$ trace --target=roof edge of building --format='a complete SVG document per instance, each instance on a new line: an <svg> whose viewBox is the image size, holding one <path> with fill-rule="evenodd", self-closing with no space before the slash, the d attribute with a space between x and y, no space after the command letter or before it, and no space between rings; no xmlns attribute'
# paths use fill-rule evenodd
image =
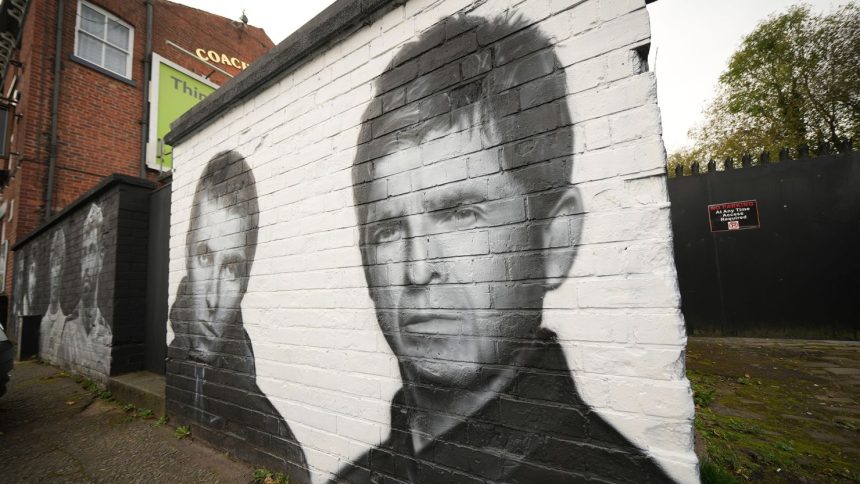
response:
<svg viewBox="0 0 860 484"><path fill-rule="evenodd" d="M387 6L404 4L404 0L337 0L323 11L301 27L266 54L254 62L245 70L192 108L171 124L171 130L165 137L165 143L176 146L196 130L210 123L219 115L237 104L244 98L256 90L281 77L284 73L304 59L313 54L321 47L347 29L358 24Z"/></svg>

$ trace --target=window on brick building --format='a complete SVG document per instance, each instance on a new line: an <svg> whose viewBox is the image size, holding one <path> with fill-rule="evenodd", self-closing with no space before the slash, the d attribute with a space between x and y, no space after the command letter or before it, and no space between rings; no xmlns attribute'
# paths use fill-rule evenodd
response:
<svg viewBox="0 0 860 484"><path fill-rule="evenodd" d="M103 9L84 1L80 1L78 7L75 47L76 56L97 66L131 80L133 40L133 27Z"/></svg>

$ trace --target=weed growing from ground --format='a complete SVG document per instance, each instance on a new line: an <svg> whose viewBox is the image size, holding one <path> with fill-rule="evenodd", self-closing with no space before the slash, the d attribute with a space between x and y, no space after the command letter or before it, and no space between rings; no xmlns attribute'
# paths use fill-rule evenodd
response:
<svg viewBox="0 0 860 484"><path fill-rule="evenodd" d="M154 413L149 409L144 409L142 408L137 411L136 417L142 419L149 419L154 418Z"/></svg>
<svg viewBox="0 0 860 484"><path fill-rule="evenodd" d="M191 430L190 426L187 425L183 426L177 426L174 433L177 439L183 439L187 438L191 436Z"/></svg>
<svg viewBox="0 0 860 484"><path fill-rule="evenodd" d="M289 484L289 477L281 472L274 472L264 468L257 468L253 474L253 483L258 484Z"/></svg>

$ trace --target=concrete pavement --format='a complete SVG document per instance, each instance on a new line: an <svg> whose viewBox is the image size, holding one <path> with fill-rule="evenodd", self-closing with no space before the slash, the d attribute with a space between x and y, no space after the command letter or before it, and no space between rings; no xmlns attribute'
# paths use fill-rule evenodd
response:
<svg viewBox="0 0 860 484"><path fill-rule="evenodd" d="M7 394L0 399L0 482L251 482L253 469L250 465L238 462L200 442L176 438L171 424L157 426L155 418L129 420L129 416L120 405L94 397L66 373L53 366L32 361L16 362Z"/></svg>

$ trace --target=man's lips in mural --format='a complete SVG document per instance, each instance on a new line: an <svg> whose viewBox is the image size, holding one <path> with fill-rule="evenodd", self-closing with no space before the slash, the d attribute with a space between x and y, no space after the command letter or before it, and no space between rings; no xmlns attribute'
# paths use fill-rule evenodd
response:
<svg viewBox="0 0 860 484"><path fill-rule="evenodd" d="M415 333L436 334L459 334L461 318L457 315L440 313L418 313L406 317L401 326L401 330L405 332Z"/></svg>

